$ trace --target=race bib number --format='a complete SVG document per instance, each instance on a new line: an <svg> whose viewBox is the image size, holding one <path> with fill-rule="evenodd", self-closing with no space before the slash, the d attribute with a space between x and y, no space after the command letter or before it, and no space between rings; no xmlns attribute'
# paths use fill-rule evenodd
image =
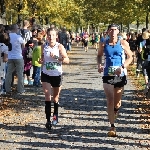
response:
<svg viewBox="0 0 150 150"><path fill-rule="evenodd" d="M148 55L148 61L150 61L150 55Z"/></svg>
<svg viewBox="0 0 150 150"><path fill-rule="evenodd" d="M45 65L46 70L53 70L57 69L60 65L58 62L46 62Z"/></svg>
<svg viewBox="0 0 150 150"><path fill-rule="evenodd" d="M120 66L110 66L108 69L108 75L110 76L114 76L115 74L115 70Z"/></svg>

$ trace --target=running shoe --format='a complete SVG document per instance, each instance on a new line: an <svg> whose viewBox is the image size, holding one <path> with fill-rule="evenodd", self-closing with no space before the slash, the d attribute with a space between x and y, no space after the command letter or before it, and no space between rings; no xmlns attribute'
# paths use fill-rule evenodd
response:
<svg viewBox="0 0 150 150"><path fill-rule="evenodd" d="M108 132L108 136L111 137L116 137L116 131L115 127L111 127L110 131Z"/></svg>
<svg viewBox="0 0 150 150"><path fill-rule="evenodd" d="M28 80L24 80L24 84L27 85L28 84Z"/></svg>
<svg viewBox="0 0 150 150"><path fill-rule="evenodd" d="M33 81L29 80L31 81L28 81L28 85L33 85Z"/></svg>
<svg viewBox="0 0 150 150"><path fill-rule="evenodd" d="M54 114L53 117L53 119L52 124L55 125L58 123L58 114Z"/></svg>

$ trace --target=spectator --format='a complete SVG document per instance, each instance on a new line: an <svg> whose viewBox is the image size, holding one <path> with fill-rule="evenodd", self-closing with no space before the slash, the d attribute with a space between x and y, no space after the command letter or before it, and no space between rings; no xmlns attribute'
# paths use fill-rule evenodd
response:
<svg viewBox="0 0 150 150"><path fill-rule="evenodd" d="M30 27L29 21L25 20L24 19L23 26L24 24L23 29L20 29L20 33L23 39L25 44L31 39L32 35L30 30L28 30L29 25Z"/></svg>
<svg viewBox="0 0 150 150"><path fill-rule="evenodd" d="M136 63L135 62L136 55L137 51L137 42L136 35L134 33L131 37L130 41L129 39L129 44L130 48L133 53L133 59L132 64Z"/></svg>
<svg viewBox="0 0 150 150"><path fill-rule="evenodd" d="M64 27L60 33L58 35L59 43L63 45L67 51L67 46L69 42L69 38L67 32L66 33L66 28Z"/></svg>
<svg viewBox="0 0 150 150"><path fill-rule="evenodd" d="M99 42L99 38L98 33L95 33L94 42L95 48L97 52Z"/></svg>
<svg viewBox="0 0 150 150"><path fill-rule="evenodd" d="M8 44L10 40L9 38L9 35L6 33L0 33L0 91L1 93L5 92L5 88L4 84L5 80L6 68L6 63L8 59L8 46L6 46L7 42Z"/></svg>
<svg viewBox="0 0 150 150"><path fill-rule="evenodd" d="M104 30L103 35L100 39L100 42L104 42L108 39L108 35L106 30L105 32Z"/></svg>
<svg viewBox="0 0 150 150"><path fill-rule="evenodd" d="M67 31L66 31L68 39L67 48L66 50L69 51L71 51L71 36L69 32Z"/></svg>
<svg viewBox="0 0 150 150"><path fill-rule="evenodd" d="M87 32L85 32L85 34L83 35L83 39L84 49L86 53L88 50L88 48L89 36Z"/></svg>
<svg viewBox="0 0 150 150"><path fill-rule="evenodd" d="M41 46L43 43L42 38L43 40L43 34L41 29L38 29L37 32L38 36L37 40L38 38L38 45L34 47L36 48L33 49L32 61L33 69L33 80L34 78L33 86L40 87L41 85L40 79L41 71L41 63L40 65L39 61L41 58Z"/></svg>
<svg viewBox="0 0 150 150"><path fill-rule="evenodd" d="M30 78L30 72L32 65L32 56L33 48L33 44L32 40L29 40L25 45L25 47L23 51L24 66L24 84L32 85L33 84ZM27 80L26 78L27 76Z"/></svg>
<svg viewBox="0 0 150 150"><path fill-rule="evenodd" d="M31 39L33 42L34 46L37 46L38 44L37 33L37 29L35 28L36 29L32 29L32 35Z"/></svg>
<svg viewBox="0 0 150 150"><path fill-rule="evenodd" d="M17 90L18 94L20 94L24 93L24 87L23 78L24 66L24 62L22 54L22 49L24 49L25 45L24 47L24 42L23 38L19 35L17 35L18 31L18 26L17 24L13 24L12 26L11 24L11 33L9 33L10 37L10 42L12 45L12 49L9 49L8 54L8 67L6 75L6 81L5 83L6 93L11 94L11 88L12 74L15 69L16 69L17 76L18 78Z"/></svg>
<svg viewBox="0 0 150 150"><path fill-rule="evenodd" d="M138 38L137 36L137 50L138 48L137 57L137 64L136 71L136 75L138 78L141 71L142 70L143 72L142 68L142 64L143 60L142 59L141 52L142 52L140 48L141 42L145 41L144 40L142 36L143 36L143 32L144 33L148 30L145 28L142 29L142 34L139 34ZM146 78L145 77L145 82L147 79L148 78L144 75ZM144 74L144 72L142 73Z"/></svg>

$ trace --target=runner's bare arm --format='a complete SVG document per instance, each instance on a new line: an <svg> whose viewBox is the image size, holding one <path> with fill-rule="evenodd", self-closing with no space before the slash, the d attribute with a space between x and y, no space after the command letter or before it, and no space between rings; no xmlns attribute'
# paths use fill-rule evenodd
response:
<svg viewBox="0 0 150 150"><path fill-rule="evenodd" d="M69 63L69 59L65 49L63 45L61 43L59 46L59 50L61 55L62 56L58 58L58 60L63 62L64 63L70 64Z"/></svg>
<svg viewBox="0 0 150 150"><path fill-rule="evenodd" d="M100 43L99 46L98 54L97 55L97 61L98 67L100 67L102 63L102 59L104 48L104 43Z"/></svg>
<svg viewBox="0 0 150 150"><path fill-rule="evenodd" d="M124 64L123 64L126 69L132 61L133 59L133 54L131 50L130 49L129 43L125 40L122 40L121 43L122 47L127 55L127 59L126 59Z"/></svg>

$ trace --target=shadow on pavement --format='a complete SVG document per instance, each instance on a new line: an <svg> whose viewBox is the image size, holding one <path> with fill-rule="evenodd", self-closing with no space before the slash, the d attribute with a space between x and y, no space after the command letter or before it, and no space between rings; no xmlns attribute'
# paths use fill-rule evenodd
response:
<svg viewBox="0 0 150 150"><path fill-rule="evenodd" d="M13 131L14 134L19 135L23 137L33 138L37 138L42 140L47 139L53 140L57 141L52 143L38 142L23 142L23 140L19 142L14 142L22 145L38 147L65 148L76 149L74 148L81 149L99 149L98 147L86 146L90 143L98 143L103 145L107 144L118 145L136 146L140 146L140 144L131 142L127 143L118 139L123 138L132 139L138 140L140 137L135 138L131 135L123 137L120 134L117 138L107 139L107 136L105 132L108 128L107 125L101 125L101 122L108 122L106 111L106 102L104 92L105 91L87 89L85 88L73 88L69 89L62 89L61 94L60 101L60 105L66 112L60 112L60 119L63 123L63 125L59 125L59 124L55 127L48 133L45 128L44 125L39 123L35 124L30 123L24 126L14 126L10 124L0 124L1 129ZM133 96L130 94L134 91L125 91L125 95L128 97L124 97L123 100L122 107L120 111L129 116L124 116L122 113L119 117L117 123L126 124L138 124L138 118L133 117L134 111L129 109L132 108L132 104L128 100L132 99ZM40 97L36 96L38 104L34 102L31 97L27 95L25 95L22 100L22 103L26 103L28 105L22 105L22 109L18 111L29 109L33 107L37 107L41 106L45 107L43 101L40 101ZM125 128L123 127L117 127L117 131L121 133L124 132L130 133L130 131L138 134L142 134L142 130L129 126ZM74 146L63 144L63 141L68 141L69 143L82 142L85 146L77 146L79 145ZM77 124L71 124L72 120L77 120L80 122ZM0 140L5 143L11 143L11 141ZM102 146L101 150L102 149L114 149ZM15 133L15 131L25 131L21 133ZM70 120L67 125L66 120ZM29 100L25 100L28 96ZM130 121L126 121L126 119L130 119ZM97 121L98 125L94 125ZM60 140L62 142L57 142ZM88 122L90 123L88 126Z"/></svg>

